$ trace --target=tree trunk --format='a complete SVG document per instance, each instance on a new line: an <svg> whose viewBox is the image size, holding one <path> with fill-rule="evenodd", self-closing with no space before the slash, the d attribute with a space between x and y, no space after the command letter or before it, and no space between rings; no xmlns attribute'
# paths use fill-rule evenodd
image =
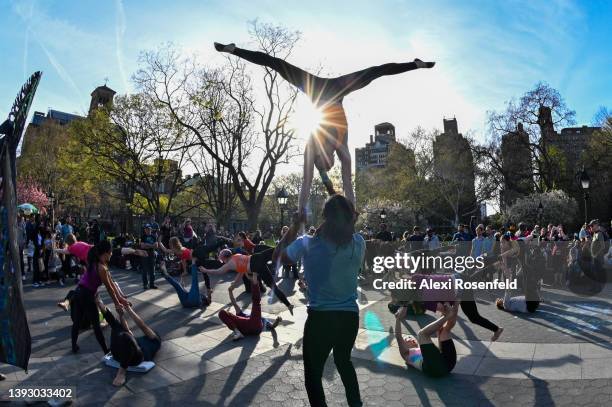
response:
<svg viewBox="0 0 612 407"><path fill-rule="evenodd" d="M253 204L248 203L250 204L246 205L245 204L245 209L247 216L248 230L253 231L257 229L257 223L261 208L261 205Z"/></svg>

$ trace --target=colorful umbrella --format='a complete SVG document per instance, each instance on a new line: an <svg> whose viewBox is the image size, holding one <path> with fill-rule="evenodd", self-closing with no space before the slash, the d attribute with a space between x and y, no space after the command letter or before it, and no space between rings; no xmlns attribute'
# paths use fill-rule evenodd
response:
<svg viewBox="0 0 612 407"><path fill-rule="evenodd" d="M29 203L25 203L20 205L19 204L18 209L21 211L26 215L29 215L33 213L36 214L39 212L37 208L33 205Z"/></svg>

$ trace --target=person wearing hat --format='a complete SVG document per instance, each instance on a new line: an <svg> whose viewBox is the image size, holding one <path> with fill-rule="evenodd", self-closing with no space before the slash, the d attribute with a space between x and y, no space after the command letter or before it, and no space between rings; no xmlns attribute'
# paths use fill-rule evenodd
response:
<svg viewBox="0 0 612 407"><path fill-rule="evenodd" d="M140 248L148 252L148 256L142 259L142 273L143 289L146 290L149 288L156 289L154 272L155 266L155 250L159 247L156 236L152 232L152 228L151 224L144 224L144 233L141 239Z"/></svg>

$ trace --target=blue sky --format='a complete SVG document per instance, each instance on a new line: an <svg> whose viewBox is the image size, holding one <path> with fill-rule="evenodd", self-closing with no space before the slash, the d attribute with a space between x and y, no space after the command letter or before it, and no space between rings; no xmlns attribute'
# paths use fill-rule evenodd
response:
<svg viewBox="0 0 612 407"><path fill-rule="evenodd" d="M336 1L330 0L286 1L134 1L0 0L0 117L5 117L19 87L29 73L41 69L44 73L32 110L45 111L50 108L77 113L85 112L89 103L89 93L108 78L108 85L120 93L131 92L130 77L135 70L139 53L169 40L213 67L224 59L212 50L212 41L233 42L246 47L250 46L246 22L255 18L301 31L302 39L289 61L306 68L321 68L328 75L342 74L386 62L409 61L416 57L437 62L436 68L381 79L346 98L351 149L365 144L376 123L387 121L394 123L400 138L417 126L441 128L443 117L457 116L460 130L482 138L486 111L501 108L507 99L519 96L542 79L561 92L569 106L576 110L578 124L590 124L599 106L612 106L612 10L612 2L603 0L583 1L558 0L548 1Z"/></svg>

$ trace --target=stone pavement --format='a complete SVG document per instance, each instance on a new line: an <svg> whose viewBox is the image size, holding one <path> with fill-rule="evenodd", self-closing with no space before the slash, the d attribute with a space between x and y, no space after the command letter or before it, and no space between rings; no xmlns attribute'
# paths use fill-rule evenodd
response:
<svg viewBox="0 0 612 407"><path fill-rule="evenodd" d="M306 315L303 295L288 280L280 284L296 306L294 317L277 300L269 304L267 295L262 300L264 312L271 316L280 313L284 320L278 330L233 343L216 315L217 311L227 304L226 286L233 276L224 276L217 281L212 305L203 310L186 310L181 308L175 294L163 279L158 280L159 290L142 291L138 275L124 271L114 271L117 280L133 301L136 310L165 340L156 359L157 366L147 374L128 374L128 384L119 390L110 385L115 372L101 364L102 354L90 331L78 338L82 350L77 356L70 353L70 316L55 306L55 302L67 293L68 288L50 287L36 290L26 287L26 307L33 337L33 353L28 374L8 366L1 366L0 372L7 374L7 381L0 383L0 393L5 397L7 389L25 385L75 386L78 405L203 405L307 405L301 357L301 336ZM612 401L612 347L610 343L610 306L605 293L597 298L568 301L558 292L546 292L548 301L535 317L518 317L496 310L487 294L479 304L480 313L507 328L499 342L489 343L490 333L463 320L457 324L455 341L459 357L454 373L445 379L428 379L418 372L406 369L389 328L394 322L382 294L362 287L360 302L362 323L353 354L365 405L401 406L406 405L610 405ZM330 405L345 405L343 386L330 358L323 378ZM431 317L424 316L406 322L413 330L429 321ZM250 299L242 293L237 299L247 305Z"/></svg>

